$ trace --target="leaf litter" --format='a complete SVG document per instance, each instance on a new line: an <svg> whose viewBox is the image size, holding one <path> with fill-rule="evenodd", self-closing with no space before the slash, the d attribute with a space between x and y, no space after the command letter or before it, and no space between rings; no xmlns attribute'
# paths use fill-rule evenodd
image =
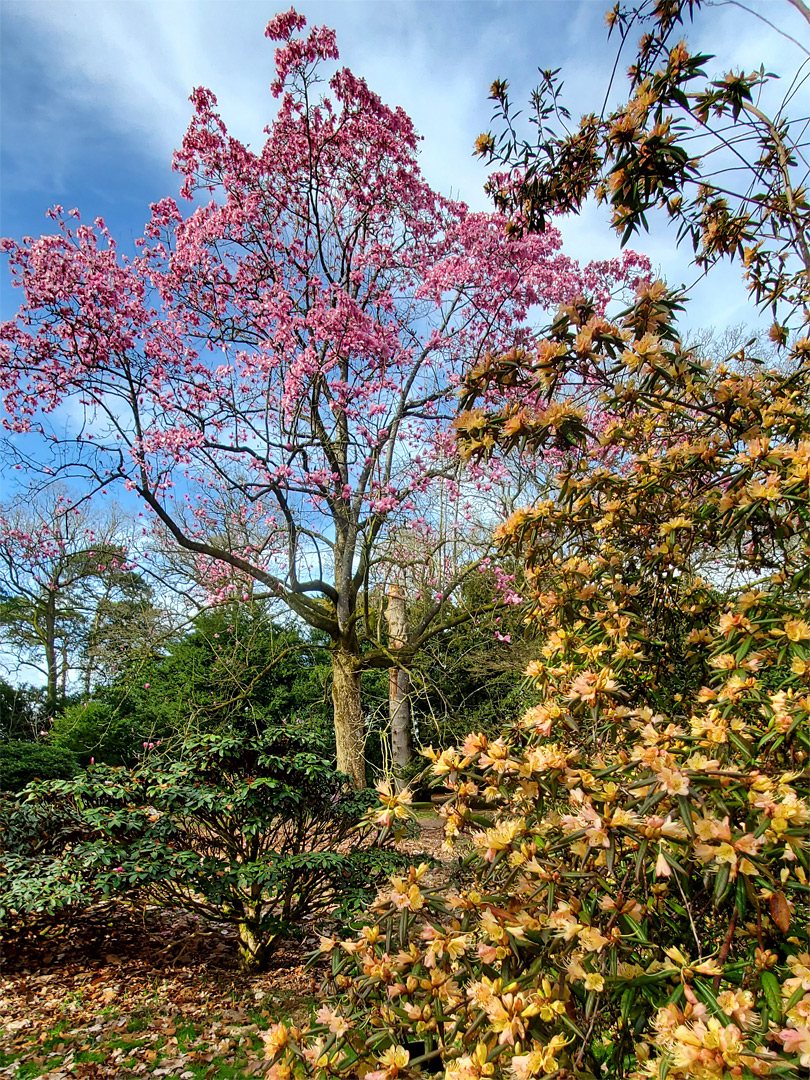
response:
<svg viewBox="0 0 810 1080"><path fill-rule="evenodd" d="M183 1080L213 1080L260 1075L268 1068L260 1033L281 1018L305 1025L316 1005L327 968L305 962L319 939L313 931L301 941L282 943L265 972L250 975L238 969L236 944L231 929L189 913L114 901L7 930L0 942L0 1079L7 1080L121 1080L144 1077L179 1077ZM427 854L437 860L431 873L438 884L447 877L441 822L433 816L420 820L420 838L400 841L401 847L417 860Z"/></svg>
<svg viewBox="0 0 810 1080"><path fill-rule="evenodd" d="M43 922L20 933L4 936L0 973L0 1077L17 1080L180 1076L187 1079L256 1075L265 1069L260 1031L282 1017L305 1024L316 999L323 972L306 966L305 957L318 939L281 945L267 972L247 975L238 969L236 947L229 929L182 912L115 904L95 905L59 924Z"/></svg>

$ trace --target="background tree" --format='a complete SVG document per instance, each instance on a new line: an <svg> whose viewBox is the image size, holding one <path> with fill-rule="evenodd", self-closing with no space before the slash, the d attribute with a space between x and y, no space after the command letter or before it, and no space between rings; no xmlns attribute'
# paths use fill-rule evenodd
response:
<svg viewBox="0 0 810 1080"><path fill-rule="evenodd" d="M139 575L132 574L126 585L110 582L106 593L98 598L94 608L85 625L81 653L77 663L84 693L89 694L99 683L112 681L123 669L129 669L159 651L161 644L172 632L172 623L178 621L166 609L156 604L152 590L147 581Z"/></svg>
<svg viewBox="0 0 810 1080"><path fill-rule="evenodd" d="M166 716L173 731L202 733L223 730L260 733L265 726L296 719L315 729L329 728L325 685L329 669L327 642L316 635L306 636L293 626L284 626L272 620L265 604L240 602L221 605L202 612L184 634L159 658L121 686L132 700L130 707L153 717Z"/></svg>
<svg viewBox="0 0 810 1080"><path fill-rule="evenodd" d="M76 753L85 765L90 761L131 765L142 755L144 746L180 747L186 738L215 733L258 735L268 726L296 720L325 737L331 728L325 685L329 672L327 642L306 639L296 628L274 624L265 604L240 602L219 605L199 613L186 628L161 642L161 653L129 654L128 663L120 665L114 678L96 686L92 694L68 705L50 728L50 740Z"/></svg>
<svg viewBox="0 0 810 1080"><path fill-rule="evenodd" d="M45 680L44 714L52 718L66 694L71 670L89 663L88 645L92 648L94 624L109 618L118 605L141 605L148 588L129 565L118 518L111 516L104 521L73 505L65 493L54 490L33 504L20 500L0 512L0 635L18 664L35 669Z"/></svg>
<svg viewBox="0 0 810 1080"><path fill-rule="evenodd" d="M175 160L186 198L202 200L186 218L170 197L156 204L137 260L121 260L104 225L71 227L57 208L58 236L5 245L16 281L25 291L21 318L2 327L5 400L16 432L45 433L46 411L79 400L85 419L63 442L51 432L49 469L85 476L89 491L120 482L140 496L179 545L197 554L219 596L250 595L243 583L253 581L330 640L338 767L362 786L365 780L360 672L398 659L376 646L367 606L375 548L386 529L412 515L416 497L459 468L449 428L462 361L534 339L527 320L532 307L558 304L589 286L605 303L615 285L634 277L643 261L634 256L582 270L561 254L559 233L508 239L500 215L477 214L432 192L418 171L416 133L402 110L392 110L345 68L330 78L331 97L317 97L321 66L338 57L333 31L319 27L300 37L306 21L292 10L271 20L266 35L282 43L276 54L278 111L263 148L255 153L228 135L209 90L194 91L195 115ZM441 613L456 584L452 582L430 602L399 658L404 661L442 629ZM251 544L237 551L222 541L234 516L250 525ZM27 444L18 437L13 446L42 462L40 436Z"/></svg>
<svg viewBox="0 0 810 1080"><path fill-rule="evenodd" d="M429 644L415 660L412 669L412 707L420 744L442 749L462 741L471 728L494 737L537 700L537 694L525 676L526 666L536 656L537 633L526 621L528 602L503 605L504 586L487 573L481 573L466 582L454 603L461 611L476 612L475 616ZM511 577L514 591L514 577L505 572L510 560L501 558L502 577ZM522 575L516 575L523 590Z"/></svg>
<svg viewBox="0 0 810 1080"><path fill-rule="evenodd" d="M41 693L24 684L20 685L13 685L0 678L0 741L14 740L25 741L35 739L39 728L38 717L41 712Z"/></svg>
<svg viewBox="0 0 810 1080"><path fill-rule="evenodd" d="M506 659L511 636L522 620L515 612L525 606L515 576L522 570L521 563L497 559L491 531L514 506L514 500L545 490L548 472L560 463L550 460L545 470L528 461L490 461L484 471L472 467L466 481L444 480L431 492L429 506L419 504L419 514L399 528L391 528L377 549L374 577L383 579L372 599L373 622L377 627L379 647L384 647L387 627L389 650L396 653L392 638L406 642L430 606L431 598L456 583L442 617L444 633L434 638L403 667L390 668L388 732L391 761L401 776L417 763L410 761L414 744L446 744L448 731L460 731L471 706L488 727L509 715L494 704L497 696L511 691L510 675L498 687L485 685L494 673L514 675L526 666ZM471 704L476 697L481 712ZM486 656L494 650L497 658Z"/></svg>

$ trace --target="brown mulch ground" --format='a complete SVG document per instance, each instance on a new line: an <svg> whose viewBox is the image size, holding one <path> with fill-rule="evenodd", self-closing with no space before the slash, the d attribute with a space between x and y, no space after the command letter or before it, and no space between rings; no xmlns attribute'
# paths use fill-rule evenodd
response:
<svg viewBox="0 0 810 1080"><path fill-rule="evenodd" d="M117 902L89 908L61 922L40 921L29 933L8 934L0 944L0 1079L59 1080L179 1076L185 1080L218 1080L255 1075L265 1069L260 1031L281 1018L305 1024L316 1001L326 968L307 967L305 956L317 945L317 935L279 947L267 972L251 976L239 971L232 930L183 912L130 906ZM422 816L419 837L402 841L400 846L417 861L425 853L442 862L430 870L425 885L444 885L456 861L442 851L442 821Z"/></svg>
<svg viewBox="0 0 810 1080"><path fill-rule="evenodd" d="M305 966L304 954L314 942L280 947L268 972L247 976L238 970L231 931L188 915L116 904L91 908L61 927L42 924L37 935L12 936L3 941L0 983L0 1077L46 1076L50 1078L184 1075L209 1075L204 1066L217 1065L211 1076L247 1076L263 1065L258 1031L282 1017L305 1023L324 973Z"/></svg>

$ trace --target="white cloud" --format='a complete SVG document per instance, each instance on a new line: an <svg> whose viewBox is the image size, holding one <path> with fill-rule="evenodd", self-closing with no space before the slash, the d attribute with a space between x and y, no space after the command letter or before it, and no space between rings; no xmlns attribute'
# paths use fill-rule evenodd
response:
<svg viewBox="0 0 810 1080"><path fill-rule="evenodd" d="M36 3L6 2L3 17L18 47L26 44L29 58L54 85L51 104L12 128L22 139L13 170L18 180L47 173L54 184L101 130L123 136L133 169L165 169L189 119L189 90L202 83L215 91L227 126L235 136L256 146L275 106L269 92L273 62L273 45L263 38L263 28L274 7L242 0L40 0ZM311 20L336 27L343 61L364 77L389 104L404 106L424 138L421 162L431 184L484 208L483 167L471 157L471 144L480 130L489 126L491 108L486 89L495 75L509 77L514 102L522 106L536 78L536 67L562 67L574 123L582 112L600 108L617 44L606 40L603 18L605 0L538 2L455 2L300 0L299 7ZM723 52L723 66L786 68L799 52L769 27L731 5L703 9L696 30L686 28L696 47ZM598 209L589 208L580 219L563 228L571 253L581 258L612 255L619 249ZM686 253L675 251L673 234L656 231L635 241L673 281L692 280ZM738 320L745 312L745 300L731 273L715 279L723 282L691 317ZM807 36L803 19L788 5L764 1L753 6L796 36ZM623 61L618 72L616 94L624 90Z"/></svg>

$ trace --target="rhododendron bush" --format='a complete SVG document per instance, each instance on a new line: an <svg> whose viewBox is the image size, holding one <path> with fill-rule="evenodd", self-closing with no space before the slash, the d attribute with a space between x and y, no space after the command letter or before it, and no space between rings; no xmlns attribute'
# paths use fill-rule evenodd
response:
<svg viewBox="0 0 810 1080"><path fill-rule="evenodd" d="M1 329L2 381L14 449L21 462L84 481L87 491L108 490L116 482L137 493L176 542L197 555L213 599L241 598L254 582L331 640L338 765L361 787L365 779L360 681L362 669L402 664L442 626L442 611L470 567L437 586L405 642L389 649L373 599L380 580L378 547L388 532L429 516L434 484L457 479L459 460L450 429L463 362L534 341L532 309L554 307L587 289L603 307L615 289L634 281L648 264L634 255L582 268L561 253L558 231L509 239L501 214L476 213L433 192L419 172L417 135L403 110L389 108L347 68L336 71L323 95L323 71L338 55L334 33L325 26L306 31L306 20L291 10L268 23L267 36L279 43L273 92L281 101L263 147L255 152L228 134L210 90L193 92L194 115L175 161L189 213L170 197L155 204L137 258L122 258L102 221L80 225L78 211L52 210L58 234L3 244L24 299L19 318ZM493 467L474 466L471 480L490 475Z"/></svg>
<svg viewBox="0 0 810 1080"><path fill-rule="evenodd" d="M768 242L749 256L740 244L725 251L742 257L754 298L776 306L776 358L747 347L720 361L693 351L682 342L675 321L684 299L660 282L643 282L625 312L610 318L582 297L562 307L537 346L485 357L467 372L457 428L462 454L479 462L502 450L562 454L555 484L544 501L514 514L498 531L505 549L524 553L541 641L527 672L543 698L497 738L471 733L461 745L427 755L449 795L443 806L448 841L464 859L451 888L428 888L425 867L414 867L379 894L372 919L353 937L323 940L320 952L332 958L333 994L306 1035L279 1026L266 1037L275 1075L364 1076L385 1080L443 1071L446 1080L611 1077L699 1080L807 1075L810 1065L810 593L810 340L807 335L809 265L801 242L808 208L778 150L786 136L773 129L774 152L752 166L755 181L778 172L786 207L777 244L800 271L785 270L784 288L762 293ZM633 7L651 18L651 35L642 39L633 129L591 146L597 166L637 138L638 170L670 146L667 107L722 107L727 124L739 120L739 80L715 81L711 99L695 101L667 80L684 71L685 45L664 46L683 9L675 2ZM536 212L580 205L582 176L542 159L524 196L549 199ZM620 231L660 200L667 207L669 184L622 189L623 171L615 183ZM516 200L517 231L537 223ZM597 433L589 421L599 404L606 422ZM586 188L601 182L595 166Z"/></svg>
<svg viewBox="0 0 810 1080"><path fill-rule="evenodd" d="M377 810L370 821L366 811L376 792L356 793L329 760L327 740L294 720L265 728L261 736L226 733L189 737L170 752L145 742L142 760L132 769L95 764L68 779L30 783L18 797L7 797L0 805L0 920L15 927L32 915L86 905L101 897L124 896L196 913L233 929L242 969L260 971L284 939L305 937L313 919L363 906L374 893L374 884L408 860L391 846L393 811Z"/></svg>

